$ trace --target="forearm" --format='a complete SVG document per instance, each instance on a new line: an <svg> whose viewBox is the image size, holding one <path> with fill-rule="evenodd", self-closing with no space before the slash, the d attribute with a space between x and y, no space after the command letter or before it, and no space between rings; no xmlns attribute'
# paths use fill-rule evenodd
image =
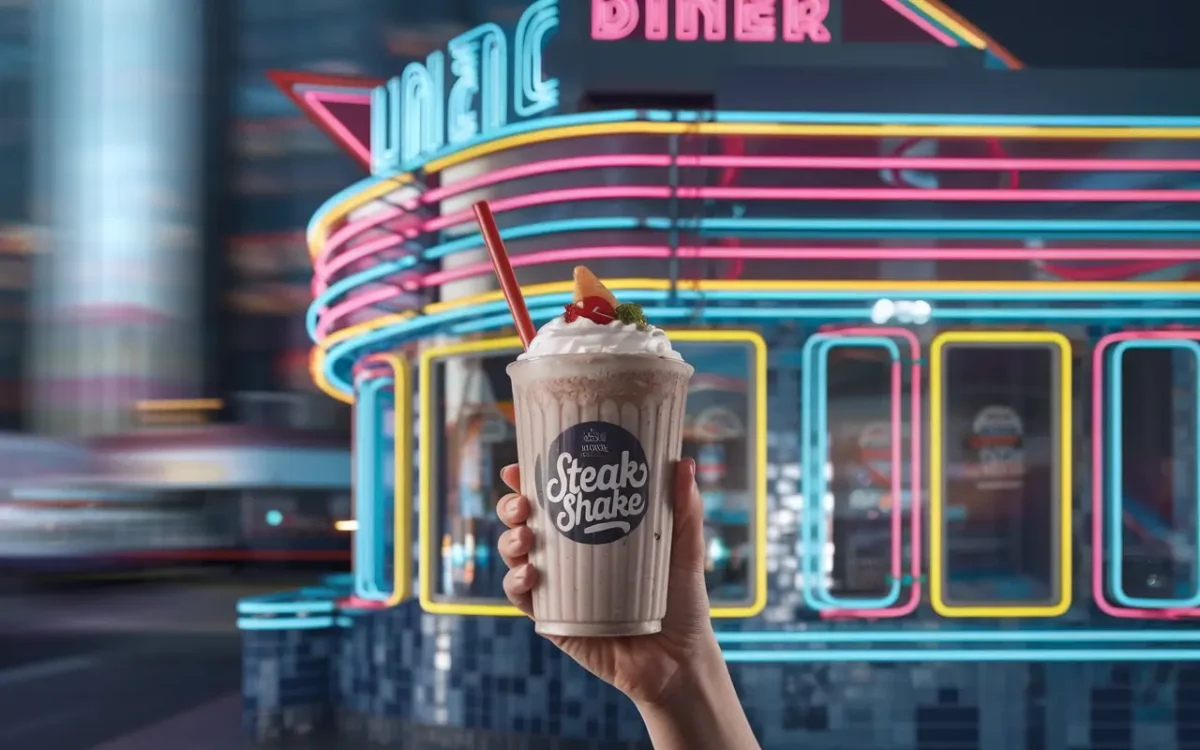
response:
<svg viewBox="0 0 1200 750"><path fill-rule="evenodd" d="M719 648L715 643L693 664L686 674L678 675L674 687L661 703L638 707L649 732L655 750L759 750L759 745L749 724Z"/></svg>

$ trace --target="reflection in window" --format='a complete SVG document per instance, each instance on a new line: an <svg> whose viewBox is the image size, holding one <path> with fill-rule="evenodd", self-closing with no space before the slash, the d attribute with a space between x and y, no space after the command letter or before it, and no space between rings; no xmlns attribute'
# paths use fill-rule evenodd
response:
<svg viewBox="0 0 1200 750"><path fill-rule="evenodd" d="M1050 602L1059 600L1057 560L1053 554L1058 525L1071 520L1057 518L1057 456L1054 446L1058 430L1055 405L1057 355L1046 347L960 345L945 348L945 413L943 470L945 478L945 599L957 605L1004 602Z"/></svg>
<svg viewBox="0 0 1200 750"><path fill-rule="evenodd" d="M504 368L513 360L513 353L456 358L437 365L434 375L434 394L436 473L434 494L440 504L438 518L435 593L445 597L503 599L502 583L505 567L493 550L504 528L495 515L495 504L508 491L499 480L499 469L517 461L511 385ZM707 579L714 601L743 601L749 598L754 555L752 533L754 498L752 354L749 346L686 343L677 346L684 358L697 368L689 393L682 454L697 460L698 476L705 507L705 534L708 548Z"/></svg>
<svg viewBox="0 0 1200 750"><path fill-rule="evenodd" d="M1121 360L1121 465L1122 545L1119 576L1125 597L1136 599L1188 599L1197 592L1197 551L1196 476L1197 447L1196 420L1196 356L1188 350L1135 348L1125 352ZM1108 374L1105 381L1111 388L1112 374ZM1110 600L1116 599L1115 592L1109 591Z"/></svg>
<svg viewBox="0 0 1200 750"><path fill-rule="evenodd" d="M891 586L892 513L897 512L896 499L892 498L891 401L891 361L889 353L877 348L839 347L829 350L826 400L828 433L827 492L832 505L823 519L827 529L825 538L834 546L826 564L824 584L835 597L860 599L884 596ZM908 488L909 453L907 444L901 449L901 487ZM900 499L898 512L906 513L910 499L906 492ZM910 426L902 422L902 436ZM908 570L908 562L903 560L902 569ZM902 519L905 529L910 521Z"/></svg>
<svg viewBox="0 0 1200 750"><path fill-rule="evenodd" d="M749 584L754 556L752 533L752 512L754 505L752 398L753 374L749 348L684 342L676 347L696 371L689 385L684 434L683 455L697 462L697 478L705 510L706 578L713 600L740 601L749 598Z"/></svg>
<svg viewBox="0 0 1200 750"><path fill-rule="evenodd" d="M500 468L517 460L515 434L512 424L512 390L504 367L513 360L511 354L455 360L440 366L437 402L442 406L437 412L443 441L438 447L440 496L444 499L443 511L439 516L440 562L438 594L464 597L502 597L503 564L492 552L503 528L494 512L495 504L506 491L497 476Z"/></svg>

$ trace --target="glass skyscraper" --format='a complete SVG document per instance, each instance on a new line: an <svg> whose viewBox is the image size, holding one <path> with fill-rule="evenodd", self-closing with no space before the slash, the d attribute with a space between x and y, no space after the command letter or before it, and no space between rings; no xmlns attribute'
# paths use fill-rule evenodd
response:
<svg viewBox="0 0 1200 750"><path fill-rule="evenodd" d="M16 430L24 426L25 397L24 380L28 339L29 304L34 237L30 219L32 207L29 189L32 164L32 50L30 0L6 0L0 3L0 431Z"/></svg>

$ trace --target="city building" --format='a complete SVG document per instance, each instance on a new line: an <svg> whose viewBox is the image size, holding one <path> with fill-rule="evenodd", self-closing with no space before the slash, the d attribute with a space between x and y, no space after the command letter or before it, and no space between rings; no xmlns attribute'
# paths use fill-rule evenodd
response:
<svg viewBox="0 0 1200 750"><path fill-rule="evenodd" d="M29 3L23 2L0 3L0 319L0 431L20 430L25 424L25 380L27 361L30 294L32 277L31 262L35 248L31 217L33 207L29 190L32 165L32 59Z"/></svg>

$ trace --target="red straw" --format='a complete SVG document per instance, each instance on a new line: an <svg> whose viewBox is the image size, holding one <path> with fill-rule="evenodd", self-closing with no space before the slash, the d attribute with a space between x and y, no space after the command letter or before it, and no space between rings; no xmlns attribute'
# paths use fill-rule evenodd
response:
<svg viewBox="0 0 1200 750"><path fill-rule="evenodd" d="M535 335L535 329L529 315L521 289L517 281L504 244L493 214L487 201L481 201L474 204L473 208L485 243L491 257L495 273L506 300L523 346L527 350Z"/></svg>

